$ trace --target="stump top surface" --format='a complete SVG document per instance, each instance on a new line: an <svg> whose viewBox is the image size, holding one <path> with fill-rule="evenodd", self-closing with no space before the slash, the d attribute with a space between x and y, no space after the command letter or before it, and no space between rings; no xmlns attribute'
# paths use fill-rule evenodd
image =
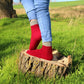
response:
<svg viewBox="0 0 84 84"><path fill-rule="evenodd" d="M58 61L57 57L59 56L59 52L57 50L53 50L52 55L53 53L53 59L51 60L47 60L43 59L30 55L25 52L28 50L22 50L24 51L20 52L24 54L24 56L29 57L36 60L45 62L50 64L57 65L63 67L68 67L70 63L71 65L72 61L72 60L70 55L66 57L64 56L62 56Z"/></svg>

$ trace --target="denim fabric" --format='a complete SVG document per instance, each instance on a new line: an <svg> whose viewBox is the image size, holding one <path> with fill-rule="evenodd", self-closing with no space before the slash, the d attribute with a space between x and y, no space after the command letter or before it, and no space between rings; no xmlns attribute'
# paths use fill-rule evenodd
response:
<svg viewBox="0 0 84 84"><path fill-rule="evenodd" d="M51 27L51 24L49 12L49 0L21 0L21 2L23 5L28 16L29 20L36 19L38 20L38 22L40 29L42 38L42 42L47 42L52 41Z"/></svg>
<svg viewBox="0 0 84 84"><path fill-rule="evenodd" d="M29 19L29 21L33 19L37 19L35 11L34 0L20 0L20 1L24 7L24 8Z"/></svg>

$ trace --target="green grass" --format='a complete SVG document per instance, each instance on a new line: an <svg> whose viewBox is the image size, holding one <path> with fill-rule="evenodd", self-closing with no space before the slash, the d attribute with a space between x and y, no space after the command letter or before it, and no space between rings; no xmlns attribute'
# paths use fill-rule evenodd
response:
<svg viewBox="0 0 84 84"><path fill-rule="evenodd" d="M33 75L29 74L28 76L24 76L21 72L18 71L18 58L21 50L28 49L31 35L30 27L29 22L26 15L21 15L17 17L19 18L8 19L10 18L1 19L0 22L0 84L55 84L84 84L84 23L84 18L79 18L65 19L61 18L60 20L59 16L57 19L53 18L51 18L52 28L52 39L53 39L52 43L52 47L59 50L62 54L66 56L68 55L72 55L73 61L73 63L71 71L65 79L63 77L60 79L56 79L46 80L43 78L38 78ZM38 48L41 48L41 42L40 45L39 44Z"/></svg>
<svg viewBox="0 0 84 84"><path fill-rule="evenodd" d="M64 2L51 2L50 4L50 8L61 7L71 6L84 5L84 1L82 0L78 0L80 1L76 1ZM24 7L20 4L21 5L14 5L14 8L17 9L18 8L19 9Z"/></svg>
<svg viewBox="0 0 84 84"><path fill-rule="evenodd" d="M15 8L13 9L18 9L23 8L22 4L18 4L20 5L16 5L12 6Z"/></svg>
<svg viewBox="0 0 84 84"><path fill-rule="evenodd" d="M50 4L50 8L61 7L74 6L80 5L84 5L84 1L71 1L69 2L53 2L55 3L51 2Z"/></svg>

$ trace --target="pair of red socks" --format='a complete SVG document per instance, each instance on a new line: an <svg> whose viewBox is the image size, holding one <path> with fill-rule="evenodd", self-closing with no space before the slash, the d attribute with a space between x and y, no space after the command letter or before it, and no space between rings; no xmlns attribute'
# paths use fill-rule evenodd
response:
<svg viewBox="0 0 84 84"><path fill-rule="evenodd" d="M41 33L39 27L39 25L37 24L35 24L31 26L31 39L30 43L29 50L28 49L26 53L33 56L44 59L48 60L52 60L53 56L52 55L52 46L49 46L43 45L41 49L36 49L41 40Z"/></svg>

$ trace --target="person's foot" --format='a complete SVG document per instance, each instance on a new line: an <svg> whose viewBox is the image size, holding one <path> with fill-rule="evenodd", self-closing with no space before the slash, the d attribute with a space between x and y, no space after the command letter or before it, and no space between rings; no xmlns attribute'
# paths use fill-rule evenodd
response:
<svg viewBox="0 0 84 84"><path fill-rule="evenodd" d="M38 21L32 21L31 23L30 21L31 27L31 39L30 43L29 50L35 50L40 42L41 40L41 34L38 23L36 22Z"/></svg>
<svg viewBox="0 0 84 84"><path fill-rule="evenodd" d="M45 46L43 45L41 49L33 50L27 50L27 52L26 53L33 56L44 59L48 60L52 60L53 58L52 51L52 47L50 46Z"/></svg>

